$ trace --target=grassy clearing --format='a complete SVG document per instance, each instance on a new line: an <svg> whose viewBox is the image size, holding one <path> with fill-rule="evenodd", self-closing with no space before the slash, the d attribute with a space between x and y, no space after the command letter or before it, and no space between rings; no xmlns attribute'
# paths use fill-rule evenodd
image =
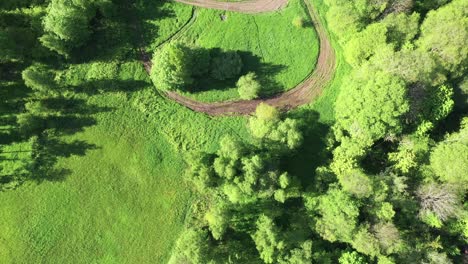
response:
<svg viewBox="0 0 468 264"><path fill-rule="evenodd" d="M62 181L25 185L14 191L0 192L2 221L0 228L2 238L0 258L3 263L36 263L46 261L50 263L122 263L155 261L162 264L166 256L179 232L183 222L186 203L190 196L190 192L182 178L183 162L175 150L153 126L141 126L142 120L141 114L126 106L125 94L120 94L98 96L91 101L114 107L114 111L95 115L98 125L88 128L83 132L63 139L67 141L82 140L94 145L96 149L89 149L84 156L75 156L60 159L57 164L57 168L62 168L70 172Z"/></svg>
<svg viewBox="0 0 468 264"><path fill-rule="evenodd" d="M265 94L272 94L292 88L303 80L314 68L318 52L318 43L316 34L307 15L305 6L298 0L291 0L287 8L277 12L252 15L206 9L199 9L195 23L180 37L179 41L205 48L214 49L236 50L240 52L244 62L243 74L252 71L256 72L263 84ZM210 78L202 78L193 87L194 92L186 94L201 101L217 101L230 100L239 98L235 84L237 80L217 81ZM306 27L297 29L292 23L293 19L299 16L304 17ZM224 15L225 21L220 17Z"/></svg>
<svg viewBox="0 0 468 264"><path fill-rule="evenodd" d="M59 181L45 181L39 184L29 183L15 190L0 193L0 212L3 217L0 226L0 259L2 263L36 263L45 261L55 263L164 263L183 225L186 208L190 200L190 187L183 179L184 168L183 156L186 149L214 150L220 137L227 133L244 133L246 127L242 118L211 119L203 114L195 113L159 96L150 84L147 76L141 74L144 70L139 62L93 62L93 63L74 65L60 74L63 83L83 88L84 94L90 90L99 92L90 96L81 96L87 99L87 103L100 111L92 115L97 125L84 128L83 132L61 137L64 142L83 141L91 146L83 154L60 158L55 167L68 173Z"/></svg>

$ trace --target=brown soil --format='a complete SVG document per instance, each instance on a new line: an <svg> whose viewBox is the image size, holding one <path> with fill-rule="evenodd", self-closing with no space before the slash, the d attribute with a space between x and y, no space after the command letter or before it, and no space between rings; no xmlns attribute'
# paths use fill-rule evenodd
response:
<svg viewBox="0 0 468 264"><path fill-rule="evenodd" d="M316 11L308 0L305 2L320 41L320 49L317 63L314 71L310 74L299 84L294 88L288 91L269 98L209 103L197 101L172 91L166 93L167 97L197 112L203 112L212 115L246 115L252 113L256 108L259 103L263 102L283 110L288 110L307 103L319 96L323 89L332 78L335 70L335 56L334 51L330 44L327 34ZM257 13L277 10L287 5L287 0L255 0L239 2L221 2L214 0L175 0L179 2L202 7L246 13ZM151 65L149 56L145 54L141 56L148 72L150 71Z"/></svg>

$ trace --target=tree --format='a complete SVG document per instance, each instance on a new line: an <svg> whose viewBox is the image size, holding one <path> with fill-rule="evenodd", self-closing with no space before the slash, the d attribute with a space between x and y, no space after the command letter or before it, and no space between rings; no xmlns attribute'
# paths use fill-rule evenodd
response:
<svg viewBox="0 0 468 264"><path fill-rule="evenodd" d="M292 22L293 25L298 28L302 28L304 27L304 23L305 23L303 18L298 16L299 17L295 17Z"/></svg>
<svg viewBox="0 0 468 264"><path fill-rule="evenodd" d="M384 49L387 45L386 37L387 31L387 27L383 24L370 24L366 29L359 33L354 36L350 40L344 47L344 53L348 62L353 66L359 66L375 54L379 52L379 50Z"/></svg>
<svg viewBox="0 0 468 264"><path fill-rule="evenodd" d="M391 42L396 44L396 47L402 47L406 43L408 43L413 40L419 31L419 22L420 16L417 12L410 15L403 13L397 14L393 13L385 17L381 22L387 27L387 41Z"/></svg>
<svg viewBox="0 0 468 264"><path fill-rule="evenodd" d="M401 246L401 242L400 235L398 230L393 223L389 222L382 222L372 226L372 231L377 239L381 250L383 252L386 254L391 254L399 251Z"/></svg>
<svg viewBox="0 0 468 264"><path fill-rule="evenodd" d="M421 27L421 36L418 41L420 48L434 55L445 69L457 75L463 74L467 68L468 48L466 44L468 41L468 21L466 18L468 14L468 3L463 0L455 0L450 3L428 13Z"/></svg>
<svg viewBox="0 0 468 264"><path fill-rule="evenodd" d="M249 100L254 99L258 97L261 89L261 86L257 79L256 73L250 72L249 73L245 75L240 77L236 85L237 85L238 91L239 94L241 99Z"/></svg>
<svg viewBox="0 0 468 264"><path fill-rule="evenodd" d="M326 194L320 197L317 209L321 216L318 218L315 226L318 233L325 239L332 242L337 241L349 242L352 240L353 234L357 224L357 218L359 214L359 209L355 201L346 193L340 190L334 188L329 190Z"/></svg>
<svg viewBox="0 0 468 264"><path fill-rule="evenodd" d="M301 144L303 139L302 134L300 131L300 124L298 120L289 118L281 119L278 110L268 104L260 103L257 107L255 114L255 116L251 117L249 121L249 128L253 136L261 140L265 143L273 142L275 143L279 143L289 149L295 149Z"/></svg>
<svg viewBox="0 0 468 264"><path fill-rule="evenodd" d="M228 226L228 219L229 215L226 208L224 204L220 203L219 203L208 211L205 215L205 218L209 225L210 230L214 238L218 240L222 237L226 230Z"/></svg>
<svg viewBox="0 0 468 264"><path fill-rule="evenodd" d="M173 255L168 263L174 264L178 263L182 263L203 264L208 262L208 237L205 231L192 229L188 229L183 232L181 236L176 243Z"/></svg>
<svg viewBox="0 0 468 264"><path fill-rule="evenodd" d="M365 258L355 251L350 252L348 251L343 253L342 253L338 261L339 261L340 264L365 264L367 263L365 259Z"/></svg>
<svg viewBox="0 0 468 264"><path fill-rule="evenodd" d="M217 56L212 59L211 66L211 76L215 79L220 80L224 80L233 78L239 75L243 66L242 59L236 51L225 51L227 52L222 52Z"/></svg>
<svg viewBox="0 0 468 264"><path fill-rule="evenodd" d="M52 0L48 6L47 13L43 20L44 30L44 34L40 39L43 45L52 50L64 56L69 56L70 50L81 46L89 39L91 32L89 25L91 19L95 16L96 8L93 1L78 1L56 0Z"/></svg>
<svg viewBox="0 0 468 264"><path fill-rule="evenodd" d="M354 195L355 195L359 198L367 197L372 194L372 182L370 178L362 171L357 169L353 169L343 174L340 174L338 178L344 190Z"/></svg>
<svg viewBox="0 0 468 264"><path fill-rule="evenodd" d="M25 85L32 89L36 94L37 97L58 95L57 86L53 78L54 73L44 65L35 64L25 69L22 73L22 77L25 83Z"/></svg>
<svg viewBox="0 0 468 264"><path fill-rule="evenodd" d="M281 240L278 228L276 226L271 218L262 214L257 221L256 225L257 229L255 233L252 236L261 259L266 263L275 263L279 257L285 247L285 243Z"/></svg>
<svg viewBox="0 0 468 264"><path fill-rule="evenodd" d="M380 254L380 252L379 243L377 239L373 234L368 231L368 227L366 226L361 226L354 235L351 242L352 246L359 252L366 255L373 257L381 255Z"/></svg>
<svg viewBox="0 0 468 264"><path fill-rule="evenodd" d="M187 47L177 43L178 44L168 44L154 54L153 61L153 66L151 72L151 77L157 88L164 90L173 90L182 89L187 85L193 82L190 66L191 65L189 49Z"/></svg>
<svg viewBox="0 0 468 264"><path fill-rule="evenodd" d="M468 169L468 118L464 118L462 122L460 131L458 133L454 133L450 135L443 141L438 144L437 145L432 152L430 158L432 168L442 181L455 184L460 184L465 187L468 183L468 177L467 173Z"/></svg>
<svg viewBox="0 0 468 264"><path fill-rule="evenodd" d="M406 95L406 88L404 82L400 79L391 75L380 72L376 72L371 77L355 76L350 79L346 85L346 89L339 95L336 104L336 132L342 132L337 134L338 139L342 138L341 133L346 133L352 138L359 140L365 144L369 144L390 134L398 134L402 129L401 120L401 116L408 111L409 107Z"/></svg>
<svg viewBox="0 0 468 264"><path fill-rule="evenodd" d="M444 221L451 217L455 216L460 208L459 201L460 203L460 198L455 187L447 184L441 185L433 183L429 183L420 187L417 191L417 195L420 201L421 210L420 215L423 219L429 213L433 213L439 220Z"/></svg>

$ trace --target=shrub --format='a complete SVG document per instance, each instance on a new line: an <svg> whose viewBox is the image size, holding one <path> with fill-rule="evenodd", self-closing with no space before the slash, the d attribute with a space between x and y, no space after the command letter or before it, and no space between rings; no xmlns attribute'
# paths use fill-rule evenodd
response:
<svg viewBox="0 0 468 264"><path fill-rule="evenodd" d="M292 22L293 25L298 28L303 28L305 23L304 19L303 18L298 16L299 17L295 17Z"/></svg>
<svg viewBox="0 0 468 264"><path fill-rule="evenodd" d="M249 73L245 75L240 77L237 83L237 86L240 97L247 100L253 99L258 97L261 87L258 81L256 80L257 78L256 74L252 72L249 72Z"/></svg>
<svg viewBox="0 0 468 264"><path fill-rule="evenodd" d="M157 88L164 90L175 90L184 88L186 84L191 84L193 81L190 68L191 64L191 57L188 48L180 44L169 44L156 53L153 59L153 65L150 76Z"/></svg>

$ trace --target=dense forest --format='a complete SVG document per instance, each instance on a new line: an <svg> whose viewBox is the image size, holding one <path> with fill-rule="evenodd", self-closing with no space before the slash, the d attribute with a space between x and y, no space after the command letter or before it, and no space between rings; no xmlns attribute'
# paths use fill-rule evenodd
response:
<svg viewBox="0 0 468 264"><path fill-rule="evenodd" d="M88 141L76 136L113 118L124 120L118 125L123 127L133 112L95 118L118 107L135 107L143 116L128 127L148 127L148 134L163 135L176 151L147 151L144 155L160 155L160 163L167 156L182 158L181 162L169 162L188 184L183 187L192 190L191 198L183 201L185 213L176 213L182 223L174 241L167 240L165 261L171 263L334 263L347 264L380 263L467 263L468 257L468 0L307 0L318 10L339 61L334 77L336 81L326 89L337 91L336 96L325 105L332 117L330 122L318 122L315 108L306 105L290 111L259 102L254 113L244 117L212 117L186 109L164 97L165 92L193 93L191 85L202 86L206 80L219 84L231 82L241 100L250 100L272 95L268 85L275 85L267 76L273 73L270 66L267 73L253 67L254 56L244 52L197 46L195 41L177 41L160 47L154 44L155 37L168 38L164 23L165 11L160 7L163 1L137 0L2 0L0 6L0 193L16 193L29 184L39 185L44 182L66 182L73 169L59 165L76 156L84 156L100 148L99 141ZM99 263L151 263L144 260L103 258ZM292 28L307 27L307 18L293 15ZM142 193L153 201L173 193ZM21 258L13 257L0 262L21 264ZM161 206L159 213L163 218L172 209ZM0 234L0 251L9 240ZM44 253L43 257L54 263L54 256ZM107 192L118 192L119 187L111 187ZM86 177L100 177L89 171ZM144 229L138 237L146 240Z"/></svg>

